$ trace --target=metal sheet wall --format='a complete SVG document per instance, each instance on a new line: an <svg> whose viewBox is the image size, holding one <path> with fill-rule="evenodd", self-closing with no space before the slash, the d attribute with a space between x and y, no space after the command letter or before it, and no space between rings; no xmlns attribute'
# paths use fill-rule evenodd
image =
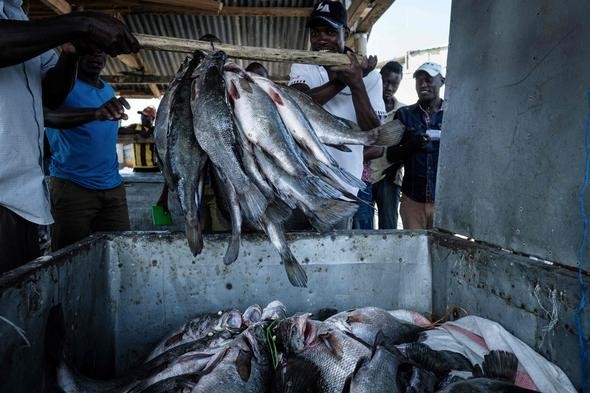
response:
<svg viewBox="0 0 590 393"><path fill-rule="evenodd" d="M576 265L576 251L581 238L582 222L578 209L578 194L584 173L584 156L583 147L585 122L589 114L590 73L586 70L590 64L589 25L590 2L573 0L566 1L544 0L476 2L461 0L453 2L450 38L446 95L450 105L445 117L438 178L435 226L509 249L570 265Z"/></svg>

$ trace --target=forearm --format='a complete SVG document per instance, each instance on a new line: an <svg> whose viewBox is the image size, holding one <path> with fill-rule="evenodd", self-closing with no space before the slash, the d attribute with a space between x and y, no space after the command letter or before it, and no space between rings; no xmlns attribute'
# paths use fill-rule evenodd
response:
<svg viewBox="0 0 590 393"><path fill-rule="evenodd" d="M377 127L381 125L381 123L372 106L366 90L363 84L354 88L351 87L352 97L354 107L357 119L357 123L362 130L369 130Z"/></svg>
<svg viewBox="0 0 590 393"><path fill-rule="evenodd" d="M57 110L53 110L44 108L44 116L45 126L53 128L66 129L73 128L90 122L96 120L96 115L97 109L93 108L64 108Z"/></svg>
<svg viewBox="0 0 590 393"><path fill-rule="evenodd" d="M66 53L62 52L55 67L48 71L43 81L43 102L44 106L52 109L59 108L73 87L76 79L77 67L79 58L77 54L71 53Z"/></svg>
<svg viewBox="0 0 590 393"><path fill-rule="evenodd" d="M304 92L312 98L314 102L320 105L324 105L338 94L347 85L337 80L333 80L315 88L311 89L305 84L299 84L293 85L293 87Z"/></svg>
<svg viewBox="0 0 590 393"><path fill-rule="evenodd" d="M69 15L63 15L37 21L28 21L0 20L0 46L3 50L0 53L0 67L5 67L21 63L43 53L75 38L80 38L79 35L83 33L80 23L71 23Z"/></svg>

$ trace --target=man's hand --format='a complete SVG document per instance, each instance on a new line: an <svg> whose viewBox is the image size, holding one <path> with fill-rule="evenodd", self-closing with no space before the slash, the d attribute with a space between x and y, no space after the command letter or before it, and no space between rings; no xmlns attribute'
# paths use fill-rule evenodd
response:
<svg viewBox="0 0 590 393"><path fill-rule="evenodd" d="M103 51L113 57L125 53L134 53L139 51L140 47L138 41L131 33L125 24L121 21L108 15L96 12L86 11L72 13L67 15L73 23L79 24L85 35L76 42L76 48L84 52L96 49Z"/></svg>
<svg viewBox="0 0 590 393"><path fill-rule="evenodd" d="M422 135L414 135L410 137L406 143L413 147L414 148L418 148L425 149L427 145L430 141L430 137L428 135L424 134Z"/></svg>
<svg viewBox="0 0 590 393"><path fill-rule="evenodd" d="M350 64L329 67L329 72L333 73L335 79L337 79L351 88L362 86L363 82L362 80L363 76L363 69L361 65L358 61L356 57L352 52L345 53L349 58Z"/></svg>
<svg viewBox="0 0 590 393"><path fill-rule="evenodd" d="M95 111L95 120L126 120L129 118L125 113L125 108L130 110L130 106L126 99L122 97L118 98L113 98L105 103Z"/></svg>
<svg viewBox="0 0 590 393"><path fill-rule="evenodd" d="M372 55L367 58L367 57L363 56L362 60L360 63L361 67L363 70L363 77L367 76L370 72L374 70L376 66L378 61L377 56Z"/></svg>
<svg viewBox="0 0 590 393"><path fill-rule="evenodd" d="M385 152L387 160L391 163L395 163L403 160L412 153L415 149L424 149L430 141L430 136L422 134L424 135L413 135L409 137L404 143L397 145L388 147Z"/></svg>

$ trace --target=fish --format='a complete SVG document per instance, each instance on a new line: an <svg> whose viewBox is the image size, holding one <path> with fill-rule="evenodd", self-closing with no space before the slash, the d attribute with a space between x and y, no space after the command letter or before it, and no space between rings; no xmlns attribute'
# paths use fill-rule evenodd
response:
<svg viewBox="0 0 590 393"><path fill-rule="evenodd" d="M238 128L245 138L255 147L260 149L273 160L274 164L293 177L297 178L303 188L312 194L329 198L342 196L340 192L313 174L302 160L301 155L293 139L285 127L271 98L247 75L229 71L224 73L228 97ZM261 167L264 165L258 161Z"/></svg>
<svg viewBox="0 0 590 393"><path fill-rule="evenodd" d="M332 229L334 225L352 216L358 208L357 204L353 202L336 199L321 197L312 193L301 184L300 179L291 176L279 167L274 165L268 155L256 146L255 151L255 156L265 176L273 186L282 200L290 201L302 210L315 228L322 232L324 232Z"/></svg>
<svg viewBox="0 0 590 393"><path fill-rule="evenodd" d="M294 88L280 85L277 85L279 90L293 99L305 114L321 142L327 145L336 147L347 144L354 145L377 146L391 146L399 144L402 140L405 128L399 120L394 120L378 127L367 131L361 130L359 126L351 121L333 116L322 107L314 102L307 94Z"/></svg>
<svg viewBox="0 0 590 393"><path fill-rule="evenodd" d="M192 74L193 82L190 103L192 110L192 122L196 139L215 167L233 186L239 200L240 210L249 221L256 221L265 210L268 204L267 199L253 182L249 178L243 169L237 148L235 125L225 95L226 90L223 75L223 67L227 55L221 51L217 51L205 58Z"/></svg>
<svg viewBox="0 0 590 393"><path fill-rule="evenodd" d="M141 393L190 393L196 385L197 377L186 376L182 376L172 377L161 381L156 383L146 389Z"/></svg>
<svg viewBox="0 0 590 393"><path fill-rule="evenodd" d="M393 317L388 311L375 307L365 307L357 309L342 312L326 319L325 323L335 324L341 329L353 335L358 339L369 344L375 342L378 332L382 331L385 336L394 344L399 344L416 341L419 334L426 329L403 321Z"/></svg>
<svg viewBox="0 0 590 393"><path fill-rule="evenodd" d="M433 393L435 392L438 381L437 377L432 371L424 369L420 367L412 367L411 372L409 379L408 384L405 391L407 393Z"/></svg>
<svg viewBox="0 0 590 393"><path fill-rule="evenodd" d="M396 348L385 345L386 339L380 331L376 339L370 356L360 358L353 372L346 380L343 393L401 393L405 392L399 388L397 380L398 369L404 360L404 356Z"/></svg>
<svg viewBox="0 0 590 393"><path fill-rule="evenodd" d="M251 393L263 393L270 392L270 385L272 376L269 352L266 342L265 332L266 324L260 323L251 326L234 339L225 352L224 356L212 370L201 378L191 393L234 393L238 392Z"/></svg>
<svg viewBox="0 0 590 393"><path fill-rule="evenodd" d="M319 368L311 362L301 357L283 357L280 361L278 366L274 373L273 386L272 391L275 393L322 393L320 382L321 373Z"/></svg>
<svg viewBox="0 0 590 393"><path fill-rule="evenodd" d="M273 321L279 319L283 319L287 317L287 309L285 305L281 302L277 300L274 300L269 303L263 310L261 317L261 321Z"/></svg>
<svg viewBox="0 0 590 393"><path fill-rule="evenodd" d="M193 132L192 115L190 106L191 86L191 75L205 56L204 52L196 51L186 64L183 64L175 78L171 89L165 96L167 98L157 116L163 116L163 121L157 121L154 133L158 153L161 159L162 169L168 188L175 191L185 217L185 232L190 249L194 256L200 253L203 247L202 231L199 212L201 198L202 180L202 172L208 157L198 144Z"/></svg>
<svg viewBox="0 0 590 393"><path fill-rule="evenodd" d="M354 370L360 358L369 356L371 352L367 346L344 333L322 322L310 320L308 314L288 318L279 322L276 329L277 343L287 358L292 357L302 358L311 363L320 370L319 384L322 392L329 393L341 393L348 377Z"/></svg>
<svg viewBox="0 0 590 393"><path fill-rule="evenodd" d="M322 173L326 179L335 180L331 184L341 191L346 190L345 186L338 182L338 180L347 183L348 187L362 188L365 186L362 181L341 168L323 145L314 131L309 121L299 107L291 97L280 90L276 84L268 79L249 73L252 78L268 95L274 103L285 126L295 140L311 157L306 161L317 172Z"/></svg>
<svg viewBox="0 0 590 393"><path fill-rule="evenodd" d="M198 340L216 332L222 332L239 333L241 327L243 322L242 315L239 310L230 310L223 312L200 315L193 318L187 322L170 334L163 338L146 359L148 361L177 346L187 342Z"/></svg>
<svg viewBox="0 0 590 393"><path fill-rule="evenodd" d="M229 212L231 227L231 237L223 260L225 265L230 265L238 258L241 240L242 217L239 202L239 197L233 185L221 172L218 168L214 167L212 172L213 178L212 184L215 192L215 196L218 201L217 207L222 211Z"/></svg>
<svg viewBox="0 0 590 393"><path fill-rule="evenodd" d="M306 287L308 279L306 272L292 253L285 238L282 224L276 222L272 220L265 214L260 218L260 225L279 254L289 281L294 287Z"/></svg>
<svg viewBox="0 0 590 393"><path fill-rule="evenodd" d="M244 312L242 316L243 320L243 326L248 327L252 325L261 321L262 320L263 310L257 303L248 307Z"/></svg>

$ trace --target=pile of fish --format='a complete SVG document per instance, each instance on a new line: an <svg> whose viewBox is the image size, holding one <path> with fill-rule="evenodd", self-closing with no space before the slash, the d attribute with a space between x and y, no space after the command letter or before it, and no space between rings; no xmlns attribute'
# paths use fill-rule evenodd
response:
<svg viewBox="0 0 590 393"><path fill-rule="evenodd" d="M226 55L220 51L209 53L198 51L185 59L158 108L155 132L156 148L168 189L175 191L186 220L185 232L191 252L196 256L203 248L200 210L205 178L210 177L220 207L231 219L232 234L224 260L225 265L233 263L238 258L242 225L265 232L280 255L290 281L294 286L305 287L307 282L306 273L289 249L283 233L283 224L295 209L302 211L314 228L323 232L332 230L335 225L352 216L358 207L357 189L364 187L363 182L340 167L327 149L327 145L346 151L346 144L375 145L394 145L400 142L405 128L396 120L373 130L362 131L354 123L332 116L302 92L276 84L255 74L247 73L235 64L226 63Z"/></svg>
<svg viewBox="0 0 590 393"><path fill-rule="evenodd" d="M322 321L312 319L310 313L286 317L288 311L280 301L273 301L264 309L256 305L250 306L244 313L234 310L196 317L162 339L143 364L115 380L99 381L83 377L67 364L63 355L58 358L55 365L56 385L65 393L93 392L132 393L214 392L225 393L288 393L383 393L387 392L414 393L508 392L523 393L532 391L514 385L519 361L513 353L502 351L489 351L481 365L474 365L463 355L450 351L436 351L422 343L427 328L417 326L399 319L386 310L369 307L338 313ZM58 351L49 347L49 353ZM47 337L53 334L49 328Z"/></svg>

